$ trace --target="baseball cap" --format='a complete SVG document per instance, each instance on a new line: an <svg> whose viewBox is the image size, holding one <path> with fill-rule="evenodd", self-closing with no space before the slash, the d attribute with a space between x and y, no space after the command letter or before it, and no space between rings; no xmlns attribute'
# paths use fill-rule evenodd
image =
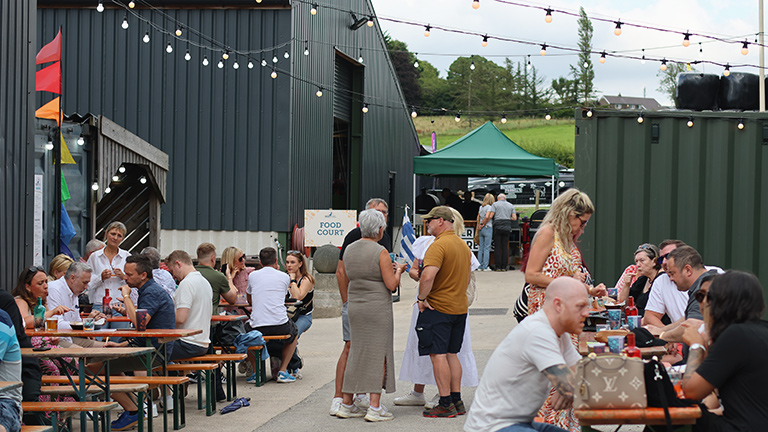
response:
<svg viewBox="0 0 768 432"><path fill-rule="evenodd" d="M453 212L449 207L445 206L436 206L427 214L422 217L422 219L427 220L432 219L441 218L449 222L453 222L454 218Z"/></svg>

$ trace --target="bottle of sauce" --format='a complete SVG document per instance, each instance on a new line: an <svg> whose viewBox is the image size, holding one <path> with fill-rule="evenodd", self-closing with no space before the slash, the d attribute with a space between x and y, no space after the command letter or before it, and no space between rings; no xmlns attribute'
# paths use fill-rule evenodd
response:
<svg viewBox="0 0 768 432"><path fill-rule="evenodd" d="M42 303L42 297L38 297L37 304L34 308L33 314L34 318L34 328L37 332L45 329L45 314L46 310Z"/></svg>
<svg viewBox="0 0 768 432"><path fill-rule="evenodd" d="M630 316L637 316L638 314L638 310L634 303L634 299L631 295L627 299L627 304L625 308L625 316L629 317Z"/></svg>
<svg viewBox="0 0 768 432"><path fill-rule="evenodd" d="M627 341L627 345L623 351L628 357L632 357L641 359L642 357L640 349L636 347L635 333L630 333L626 335Z"/></svg>
<svg viewBox="0 0 768 432"><path fill-rule="evenodd" d="M111 306L112 298L111 298L109 293L109 289L105 289L105 294L102 301L102 311L106 316L111 317L112 315L112 310Z"/></svg>

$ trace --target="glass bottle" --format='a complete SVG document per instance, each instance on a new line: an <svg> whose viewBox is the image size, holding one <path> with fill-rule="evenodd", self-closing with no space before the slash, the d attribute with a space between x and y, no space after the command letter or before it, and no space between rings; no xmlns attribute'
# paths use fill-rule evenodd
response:
<svg viewBox="0 0 768 432"><path fill-rule="evenodd" d="M112 315L112 310L111 305L112 299L110 296L109 289L105 289L105 294L102 301L102 311L106 316L111 317Z"/></svg>
<svg viewBox="0 0 768 432"><path fill-rule="evenodd" d="M42 303L42 297L38 297L37 304L34 308L33 317L34 315L34 328L36 331L40 330L44 330L45 326L45 314L46 310Z"/></svg>
<svg viewBox="0 0 768 432"><path fill-rule="evenodd" d="M627 341L627 345L623 351L628 357L640 358L641 359L642 357L640 349L635 346L636 342L634 333L630 333L626 335Z"/></svg>
<svg viewBox="0 0 768 432"><path fill-rule="evenodd" d="M634 303L634 299L631 295L627 299L627 304L625 308L625 316L629 317L630 316L637 316L638 314L638 310Z"/></svg>

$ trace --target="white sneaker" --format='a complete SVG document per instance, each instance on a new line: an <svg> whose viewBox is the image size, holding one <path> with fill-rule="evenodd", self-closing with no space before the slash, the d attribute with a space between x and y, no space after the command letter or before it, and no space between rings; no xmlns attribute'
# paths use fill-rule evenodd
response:
<svg viewBox="0 0 768 432"><path fill-rule="evenodd" d="M366 394L360 394L356 395L353 403L359 408L365 410L369 408L370 404L370 400L368 395Z"/></svg>
<svg viewBox="0 0 768 432"><path fill-rule="evenodd" d="M159 416L157 405L153 403L152 406L152 417L155 418ZM147 408L145 405L144 410L145 418L147 415Z"/></svg>
<svg viewBox="0 0 768 432"><path fill-rule="evenodd" d="M173 400L173 395L169 394L167 395L166 396L165 401L161 401L161 404L166 411L168 412L172 412L174 407Z"/></svg>
<svg viewBox="0 0 768 432"><path fill-rule="evenodd" d="M342 418L353 418L364 417L367 413L361 409L356 405L354 404L350 407L345 406L344 404L340 404L339 410L336 414L337 417Z"/></svg>
<svg viewBox="0 0 768 432"><path fill-rule="evenodd" d="M423 393L417 393L412 390L405 395L398 397L394 399L394 405L401 406L424 406L426 402L425 398Z"/></svg>
<svg viewBox="0 0 768 432"><path fill-rule="evenodd" d="M428 402L424 404L425 409L429 410L433 408L437 405L438 405L440 400L440 396L438 392L429 402Z"/></svg>
<svg viewBox="0 0 768 432"><path fill-rule="evenodd" d="M330 415L332 416L336 416L341 406L342 400L344 400L340 397L333 397L332 402L330 410Z"/></svg>
<svg viewBox="0 0 768 432"><path fill-rule="evenodd" d="M369 407L365 416L366 421L374 422L392 420L394 417L392 413L388 411L384 405L380 404L379 410L372 408L374 407Z"/></svg>

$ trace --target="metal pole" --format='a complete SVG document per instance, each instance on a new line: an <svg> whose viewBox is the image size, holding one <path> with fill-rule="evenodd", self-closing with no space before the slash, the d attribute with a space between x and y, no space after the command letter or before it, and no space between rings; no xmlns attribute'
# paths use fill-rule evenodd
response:
<svg viewBox="0 0 768 432"><path fill-rule="evenodd" d="M552 185L551 189L552 193L551 198L550 204L551 203L554 201L555 197L555 177L553 174L551 177Z"/></svg>
<svg viewBox="0 0 768 432"><path fill-rule="evenodd" d="M759 108L760 112L765 112L766 105L765 104L765 85L764 56L764 0L759 0L759 45L760 43L759 52L759 63L760 67L759 72Z"/></svg>

